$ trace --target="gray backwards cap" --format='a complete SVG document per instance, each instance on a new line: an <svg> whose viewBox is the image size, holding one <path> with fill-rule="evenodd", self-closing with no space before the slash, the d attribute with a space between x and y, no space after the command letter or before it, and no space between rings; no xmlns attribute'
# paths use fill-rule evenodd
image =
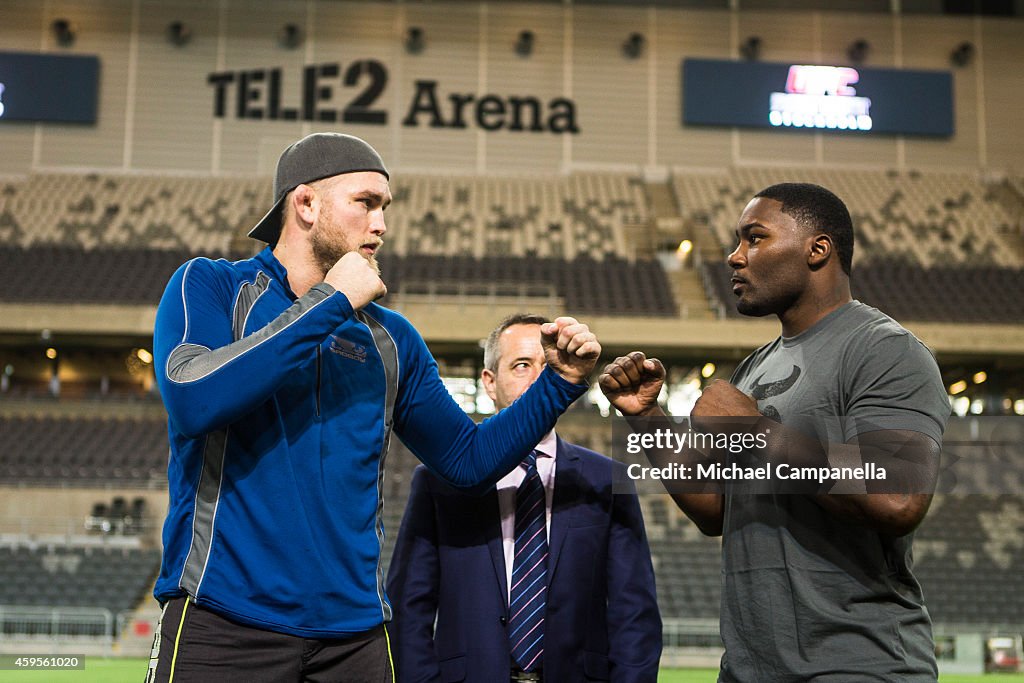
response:
<svg viewBox="0 0 1024 683"><path fill-rule="evenodd" d="M337 133L314 133L294 143L284 151L278 161L274 185L275 204L247 235L273 245L278 239L282 223L282 211L286 195L299 185L324 178L352 172L374 171L390 177L380 156L368 143L354 136Z"/></svg>

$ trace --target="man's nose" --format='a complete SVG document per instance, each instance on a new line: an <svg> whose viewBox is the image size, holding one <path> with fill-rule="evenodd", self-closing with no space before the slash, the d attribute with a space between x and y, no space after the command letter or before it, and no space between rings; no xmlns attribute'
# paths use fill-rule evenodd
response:
<svg viewBox="0 0 1024 683"><path fill-rule="evenodd" d="M735 270L744 267L746 264L746 255L741 242L727 257L727 264Z"/></svg>
<svg viewBox="0 0 1024 683"><path fill-rule="evenodd" d="M370 231L376 235L383 235L387 230L387 228L383 210L378 209L371 214Z"/></svg>

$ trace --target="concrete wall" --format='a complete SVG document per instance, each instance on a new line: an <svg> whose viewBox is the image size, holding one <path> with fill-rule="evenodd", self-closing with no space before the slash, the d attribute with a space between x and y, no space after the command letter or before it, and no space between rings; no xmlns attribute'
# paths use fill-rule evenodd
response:
<svg viewBox="0 0 1024 683"><path fill-rule="evenodd" d="M0 23L0 44L6 50L98 55L101 61L99 120L95 126L0 122L0 174L21 174L44 168L239 174L270 173L282 147L313 130L339 129L368 138L396 170L463 173L552 173L576 169L712 168L738 164L840 165L844 166L1024 169L1024 138L1018 131L1023 103L1021 19L753 9L737 11L556 3L386 3L315 0L92 0L7 0ZM847 45L862 37L872 45L866 66L950 69L949 52L965 40L977 46L974 61L954 70L956 135L950 139L871 138L805 132L684 127L681 122L681 61L687 57L736 58L739 44L750 34L762 37L762 60L843 64ZM386 116L385 124L322 120L322 116L342 119L373 82L370 60L384 69L383 89L368 106ZM327 65L316 86L325 89L314 121L302 121L304 66ZM247 108L262 110L262 119L237 117L240 72L262 71ZM71 48L58 47L48 26L57 17L70 18L79 36ZM268 92L271 79L280 85L279 109L296 109L297 120L272 120ZM193 40L180 48L167 41L167 24L180 20L192 29ZM284 49L277 40L283 25L299 25L306 40L296 49ZM521 105L521 130L514 130L513 98L536 98L539 131L531 130L533 104ZM226 73L224 117L214 116L215 87L207 77ZM646 37L642 56L627 60L620 45L634 31ZM402 45L409 26L422 28L426 49L410 55ZM530 57L517 56L512 47L522 29L534 32L534 48ZM553 132L573 124L580 132ZM415 103L422 111L409 118Z"/></svg>

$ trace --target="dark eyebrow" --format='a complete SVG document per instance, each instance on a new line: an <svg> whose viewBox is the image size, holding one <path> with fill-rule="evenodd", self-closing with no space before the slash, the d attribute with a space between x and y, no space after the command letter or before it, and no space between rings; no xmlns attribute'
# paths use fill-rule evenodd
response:
<svg viewBox="0 0 1024 683"><path fill-rule="evenodd" d="M390 198L385 200L385 195L374 190L367 189L355 193L354 197L356 200L363 199L372 199L386 208L391 202Z"/></svg>
<svg viewBox="0 0 1024 683"><path fill-rule="evenodd" d="M759 228L765 228L765 226L759 222L755 221L739 227L738 229L734 230L734 234L738 239L741 234L745 234L749 233L752 229Z"/></svg>

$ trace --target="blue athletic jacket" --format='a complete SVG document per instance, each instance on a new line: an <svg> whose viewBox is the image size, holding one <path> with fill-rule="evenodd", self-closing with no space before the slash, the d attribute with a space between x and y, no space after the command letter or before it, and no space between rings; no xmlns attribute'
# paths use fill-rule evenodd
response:
<svg viewBox="0 0 1024 683"><path fill-rule="evenodd" d="M456 486L488 486L512 469L554 424L559 414L584 391L547 368L529 391L512 406L476 426L453 401L438 376L437 367L420 335L403 316L373 303L354 313L346 297L323 282L297 299L288 286L285 270L268 247L254 258L235 262L198 258L185 263L170 280L157 312L154 340L156 378L169 418L169 508L163 531L164 555L154 594L160 601L188 594L200 604L240 623L304 637L343 637L363 632L391 618L391 608L384 592L381 562L384 463L392 430L434 472Z"/></svg>

